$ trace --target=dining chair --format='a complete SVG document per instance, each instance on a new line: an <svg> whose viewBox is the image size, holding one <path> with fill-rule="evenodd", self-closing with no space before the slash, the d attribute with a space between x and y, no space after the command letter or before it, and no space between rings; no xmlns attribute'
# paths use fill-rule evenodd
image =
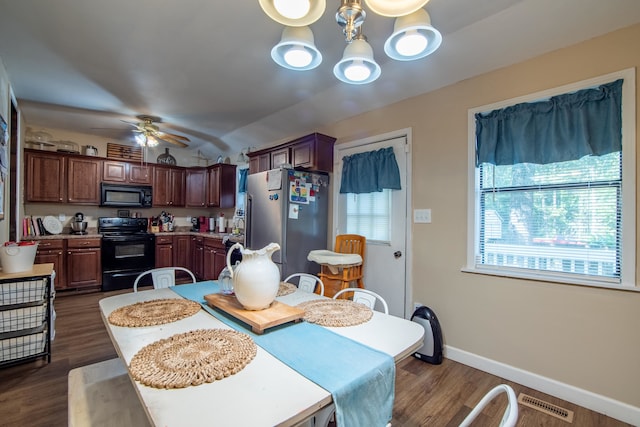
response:
<svg viewBox="0 0 640 427"><path fill-rule="evenodd" d="M197 282L193 273L189 270L183 267L163 267L145 271L136 278L133 286L134 292L137 292L138 284L143 277L150 274L152 278L154 289L165 288L173 286L176 284L176 271L181 271L186 272L190 277L193 283Z"/></svg>
<svg viewBox="0 0 640 427"><path fill-rule="evenodd" d="M383 308L383 312L386 314L389 314L388 306L386 302L383 297L376 293L367 289L353 288L346 288L337 292L333 297L333 299L336 299L342 295L348 293L353 293L352 301L360 303L365 305L373 310L375 309L376 301L380 302Z"/></svg>
<svg viewBox="0 0 640 427"><path fill-rule="evenodd" d="M295 285L296 283L290 281L297 278L297 287L301 290L312 293L316 293L316 288L320 287L319 290L318 295L324 296L325 289L323 281L318 277L314 275L306 273L295 273L288 276L283 282L291 283Z"/></svg>
<svg viewBox="0 0 640 427"><path fill-rule="evenodd" d="M460 425L460 427L468 427L491 401L497 396L503 393L507 393L508 403L503 416L499 425L501 427L515 427L518 417L518 405L516 396L514 390L508 384L500 384L489 391L465 418Z"/></svg>
<svg viewBox="0 0 640 427"><path fill-rule="evenodd" d="M355 287L364 288L363 278L366 243L366 237L355 234L342 234L336 236L334 252L348 254L359 254L363 262L357 265L344 266L337 269L327 265L321 265L321 272L317 275L325 282L338 282L340 290L348 288L355 282Z"/></svg>

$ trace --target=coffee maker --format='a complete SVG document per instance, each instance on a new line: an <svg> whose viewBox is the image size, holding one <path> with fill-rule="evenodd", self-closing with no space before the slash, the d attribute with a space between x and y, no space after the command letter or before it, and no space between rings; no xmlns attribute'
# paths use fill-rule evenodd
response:
<svg viewBox="0 0 640 427"><path fill-rule="evenodd" d="M197 217L191 217L191 222L192 226L191 231L194 232L199 232L199 218Z"/></svg>
<svg viewBox="0 0 640 427"><path fill-rule="evenodd" d="M199 228L199 232L207 232L208 230L208 217L203 216L199 216L201 217L198 217Z"/></svg>

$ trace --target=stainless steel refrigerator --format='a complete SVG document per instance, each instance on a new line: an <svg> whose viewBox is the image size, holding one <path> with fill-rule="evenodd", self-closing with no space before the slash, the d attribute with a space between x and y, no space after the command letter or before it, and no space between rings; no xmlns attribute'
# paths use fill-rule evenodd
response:
<svg viewBox="0 0 640 427"><path fill-rule="evenodd" d="M246 224L245 237L246 247L255 250L263 248L272 242L278 243L281 249L273 254L272 259L279 267L283 279L291 274L300 272L316 274L321 270L319 265L306 259L310 250L327 249L327 238L329 195L329 177L327 173L297 171L290 169L275 169L268 171L251 174L247 176Z"/></svg>

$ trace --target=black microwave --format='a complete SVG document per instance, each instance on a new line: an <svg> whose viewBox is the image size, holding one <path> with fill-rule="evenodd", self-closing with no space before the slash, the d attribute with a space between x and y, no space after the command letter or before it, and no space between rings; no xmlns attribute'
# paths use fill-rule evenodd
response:
<svg viewBox="0 0 640 427"><path fill-rule="evenodd" d="M127 207L148 208L152 207L152 186L132 185L122 185L105 183L101 183L101 201L100 206L117 207Z"/></svg>

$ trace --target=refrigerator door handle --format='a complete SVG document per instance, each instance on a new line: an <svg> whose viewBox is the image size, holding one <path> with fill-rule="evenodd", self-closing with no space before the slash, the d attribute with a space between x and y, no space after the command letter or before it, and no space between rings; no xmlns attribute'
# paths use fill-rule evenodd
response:
<svg viewBox="0 0 640 427"><path fill-rule="evenodd" d="M245 248L252 248L251 236L252 228L252 208L253 198L251 194L247 193L246 205L245 210L245 231L244 229L245 235Z"/></svg>

